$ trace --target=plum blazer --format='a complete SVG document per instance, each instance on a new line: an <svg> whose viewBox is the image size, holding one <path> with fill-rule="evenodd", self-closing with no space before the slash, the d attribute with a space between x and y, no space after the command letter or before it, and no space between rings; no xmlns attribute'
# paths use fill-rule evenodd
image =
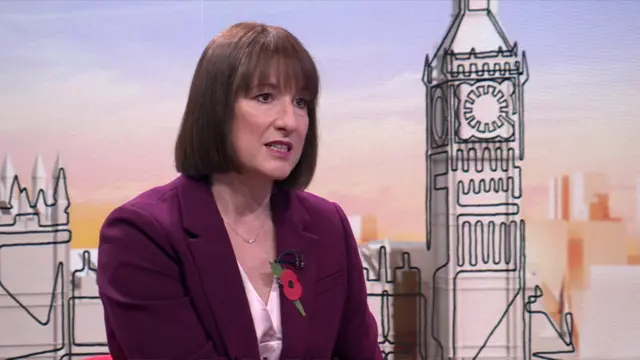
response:
<svg viewBox="0 0 640 360"><path fill-rule="evenodd" d="M109 349L114 360L259 359L258 346L253 322L239 269L222 219L208 184L181 176L168 184L146 191L113 211L106 219L100 233L97 280L104 311ZM281 359L316 359L381 360L382 356L377 341L377 325L369 309L362 265L354 238L345 214L338 205L306 192L274 189L271 200L278 254L287 249L295 249L304 255L305 268L295 271L303 288L302 302L307 316L301 316L294 304L283 296L281 303L283 334L283 347Z"/></svg>

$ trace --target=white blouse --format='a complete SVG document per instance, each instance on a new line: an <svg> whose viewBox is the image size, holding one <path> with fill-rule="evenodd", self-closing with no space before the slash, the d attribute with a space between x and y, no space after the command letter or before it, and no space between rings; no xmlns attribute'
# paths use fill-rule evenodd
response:
<svg viewBox="0 0 640 360"><path fill-rule="evenodd" d="M274 279L266 306L255 290L242 266L238 263L254 324L259 346L260 359L275 360L279 360L282 348L282 332L280 308L280 294L279 287L275 279Z"/></svg>

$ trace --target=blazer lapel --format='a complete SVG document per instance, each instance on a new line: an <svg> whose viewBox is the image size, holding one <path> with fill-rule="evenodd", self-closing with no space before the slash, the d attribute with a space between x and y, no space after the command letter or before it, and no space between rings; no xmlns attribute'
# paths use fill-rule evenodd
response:
<svg viewBox="0 0 640 360"><path fill-rule="evenodd" d="M240 272L225 226L209 187L206 183L201 183L181 176L178 188L184 227L189 237L188 245L203 286L215 323L227 349L227 356L252 359L259 359L258 345L255 339L255 330Z"/></svg>
<svg viewBox="0 0 640 360"><path fill-rule="evenodd" d="M283 347L280 358L287 359L295 359L304 358L309 328L309 320L312 311L315 279L314 243L317 237L307 232L306 228L309 218L304 208L289 191L281 190L275 190L272 199L272 211L277 242L277 255L287 250L295 250L304 256L305 265L303 269L291 269L296 273L303 290L300 300L307 316L300 314L294 303L286 298L281 291L281 318L283 333Z"/></svg>

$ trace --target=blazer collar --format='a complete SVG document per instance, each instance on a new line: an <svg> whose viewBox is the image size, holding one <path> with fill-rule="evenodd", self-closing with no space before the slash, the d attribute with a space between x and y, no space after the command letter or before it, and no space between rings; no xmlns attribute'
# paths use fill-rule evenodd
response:
<svg viewBox="0 0 640 360"><path fill-rule="evenodd" d="M314 234L308 232L309 217L304 207L291 191L276 190L272 199L272 211L276 237L277 255L287 250L297 250L304 258L305 265L303 269L291 269L296 273L303 290L300 300L305 311L306 317L299 313L294 303L286 298L281 291L281 318L283 333L283 345L281 359L297 359L306 358L305 350L310 317L312 313L314 293L316 262L314 256L316 252L314 248L317 238Z"/></svg>
<svg viewBox="0 0 640 360"><path fill-rule="evenodd" d="M184 229L189 238L189 247L201 280L209 306L218 329L210 332L221 334L228 356L242 358L259 359L259 352L255 335L255 330L241 276L229 237L211 191L208 184L180 176L177 182ZM304 256L305 264L304 269L294 269L303 288L303 293L300 300L306 312L306 317L300 314L294 304L281 293L281 319L283 331L283 343L282 358L304 358L309 318L312 309L313 287L315 282L314 235L307 232L309 217L304 207L290 190L274 189L271 199L271 207L275 230L277 255L289 249L296 250Z"/></svg>

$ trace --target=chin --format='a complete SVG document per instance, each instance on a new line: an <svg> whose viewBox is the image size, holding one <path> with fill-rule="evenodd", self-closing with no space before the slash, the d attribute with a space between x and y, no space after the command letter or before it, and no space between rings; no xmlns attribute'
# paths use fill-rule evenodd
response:
<svg viewBox="0 0 640 360"><path fill-rule="evenodd" d="M275 181L278 181L283 180L288 177L293 169L290 167L279 167L277 168L265 169L263 170L263 174L267 177Z"/></svg>
<svg viewBox="0 0 640 360"><path fill-rule="evenodd" d="M283 180L289 176L291 172L292 171L288 171L286 172L279 172L269 173L267 174L271 179L275 181L279 181Z"/></svg>

